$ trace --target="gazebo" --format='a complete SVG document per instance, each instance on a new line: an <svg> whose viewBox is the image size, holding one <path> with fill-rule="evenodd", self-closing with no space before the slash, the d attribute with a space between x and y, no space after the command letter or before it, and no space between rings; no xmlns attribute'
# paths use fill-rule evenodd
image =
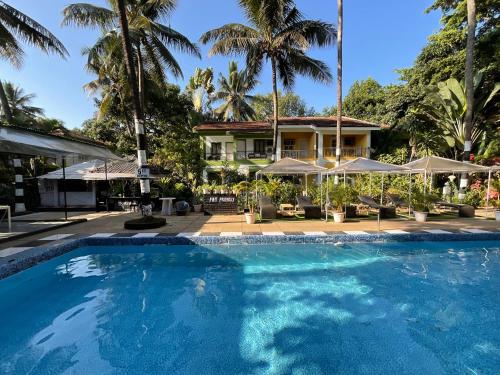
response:
<svg viewBox="0 0 500 375"><path fill-rule="evenodd" d="M294 175L303 175L305 178L305 189L307 193L307 177L310 175L320 175L327 170L326 168L319 166L314 165L306 162L287 157L280 160L260 170L256 173L256 177L264 175L283 175L287 176Z"/></svg>

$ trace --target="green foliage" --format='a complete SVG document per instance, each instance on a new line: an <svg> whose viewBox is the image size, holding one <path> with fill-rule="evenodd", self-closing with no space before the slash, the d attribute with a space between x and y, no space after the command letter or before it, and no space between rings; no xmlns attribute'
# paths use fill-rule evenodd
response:
<svg viewBox="0 0 500 375"><path fill-rule="evenodd" d="M315 111L313 107L308 108L306 103L300 96L288 91L283 95L280 90L278 93L278 111L281 117L296 117L313 116L315 115ZM254 100L252 106L255 113L255 120L267 120L273 117L273 104L272 93L263 95L259 94L254 96Z"/></svg>
<svg viewBox="0 0 500 375"><path fill-rule="evenodd" d="M196 68L195 73L190 78L186 88L186 92L191 98L195 112L202 114L211 111L210 105L211 95L215 92L215 87L213 84L213 69L209 67L205 69Z"/></svg>
<svg viewBox="0 0 500 375"><path fill-rule="evenodd" d="M292 181L286 181L282 182L279 188L279 193L277 197L277 204L291 204L295 205L297 197L300 194L299 189Z"/></svg>
<svg viewBox="0 0 500 375"><path fill-rule="evenodd" d="M419 184L414 184L412 188L411 201L411 205L415 211L424 212L429 212L435 202L439 200L439 196L434 192L428 189L424 193L423 185Z"/></svg>
<svg viewBox="0 0 500 375"><path fill-rule="evenodd" d="M218 82L219 86L218 90L213 94L212 101L224 101L219 107L215 109L215 114L220 117L225 121L238 121L251 120L256 116L251 104L256 99L249 94L256 86L257 82L254 77L245 70L238 71L238 66L236 61L229 62L229 73L227 78L221 74Z"/></svg>
<svg viewBox="0 0 500 375"><path fill-rule="evenodd" d="M339 212L343 212L345 206L351 203L356 200L357 193L353 187L348 184L340 183L333 186L329 193L329 197L330 201L338 213Z"/></svg>

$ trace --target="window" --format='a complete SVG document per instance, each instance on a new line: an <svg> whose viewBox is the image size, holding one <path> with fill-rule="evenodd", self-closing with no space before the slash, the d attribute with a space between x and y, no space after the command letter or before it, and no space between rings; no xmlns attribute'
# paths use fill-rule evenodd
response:
<svg viewBox="0 0 500 375"><path fill-rule="evenodd" d="M295 144L295 139L285 139L284 142L284 149L285 151L289 151L294 150Z"/></svg>
<svg viewBox="0 0 500 375"><path fill-rule="evenodd" d="M221 153L221 142L213 142L215 143L211 143L211 155L220 155Z"/></svg>
<svg viewBox="0 0 500 375"><path fill-rule="evenodd" d="M254 142L254 151L255 153L266 154L268 150L271 146L272 149L272 140L268 139L255 139Z"/></svg>
<svg viewBox="0 0 500 375"><path fill-rule="evenodd" d="M356 143L356 138L353 136L348 136L350 137L345 137L343 138L343 142L345 147L354 147Z"/></svg>

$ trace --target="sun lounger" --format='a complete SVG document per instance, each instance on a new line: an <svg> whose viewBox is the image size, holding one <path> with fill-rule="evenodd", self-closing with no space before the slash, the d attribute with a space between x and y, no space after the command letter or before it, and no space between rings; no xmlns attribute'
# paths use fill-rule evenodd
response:
<svg viewBox="0 0 500 375"><path fill-rule="evenodd" d="M396 217L396 211L395 207L390 207L381 205L375 201L372 197L364 195L359 195L358 198L360 202L367 205L372 208L377 209L379 210L380 216L381 219L394 218Z"/></svg>
<svg viewBox="0 0 500 375"><path fill-rule="evenodd" d="M265 196L261 196L259 199L259 206L260 218L263 219L276 219L277 214L277 210L272 201L269 197Z"/></svg>
<svg viewBox="0 0 500 375"><path fill-rule="evenodd" d="M394 194L387 194L387 196L392 205L399 208L404 207L406 207L407 209L408 205L407 202L398 195Z"/></svg>
<svg viewBox="0 0 500 375"><path fill-rule="evenodd" d="M439 201L435 203L440 206L454 208L458 210L458 216L461 217L471 218L475 217L475 209L473 206L465 204L459 204L451 203L443 201Z"/></svg>
<svg viewBox="0 0 500 375"><path fill-rule="evenodd" d="M179 216L184 216L189 212L190 208L189 204L185 201L180 201L175 203L175 207L176 215Z"/></svg>
<svg viewBox="0 0 500 375"><path fill-rule="evenodd" d="M309 197L305 196L298 196L297 199L297 204L298 208L304 210L304 215L306 219L320 219L321 217L321 207L318 205L314 205Z"/></svg>

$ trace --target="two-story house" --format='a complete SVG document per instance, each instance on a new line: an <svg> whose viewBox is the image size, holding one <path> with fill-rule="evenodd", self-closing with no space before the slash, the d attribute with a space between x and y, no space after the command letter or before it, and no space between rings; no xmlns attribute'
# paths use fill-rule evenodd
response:
<svg viewBox="0 0 500 375"><path fill-rule="evenodd" d="M218 173L226 162L236 169L245 174L253 173L272 162L273 127L271 121L245 121L241 122L213 122L200 124L195 129L200 135L202 139L203 154L206 160L205 178L212 173ZM277 158L290 157L326 167L334 167L336 152L336 117L291 117L280 118L277 147ZM342 142L342 159L351 159L357 157L370 157L371 139L371 132L380 130L380 125L343 116L341 143Z"/></svg>

